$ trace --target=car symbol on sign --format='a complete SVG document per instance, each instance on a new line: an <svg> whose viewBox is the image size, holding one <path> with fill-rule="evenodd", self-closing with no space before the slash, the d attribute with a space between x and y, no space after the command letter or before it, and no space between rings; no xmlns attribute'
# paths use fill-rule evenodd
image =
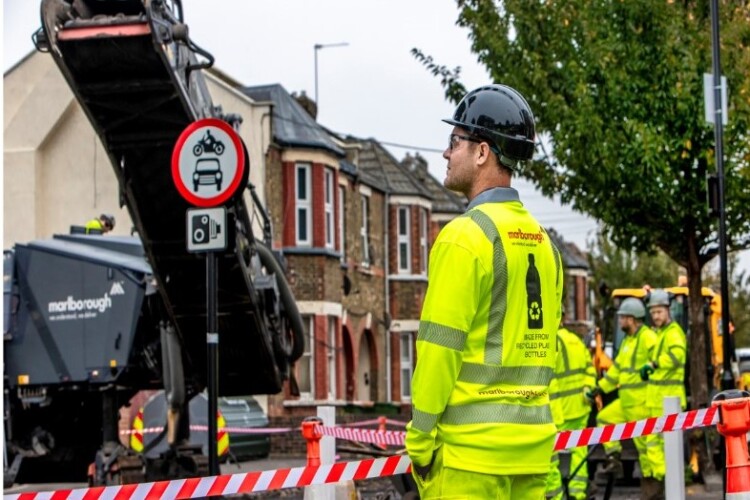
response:
<svg viewBox="0 0 750 500"><path fill-rule="evenodd" d="M197 160L193 176L193 181L194 191L197 192L199 185L215 185L218 192L221 191L222 175L220 162L215 158L202 158Z"/></svg>

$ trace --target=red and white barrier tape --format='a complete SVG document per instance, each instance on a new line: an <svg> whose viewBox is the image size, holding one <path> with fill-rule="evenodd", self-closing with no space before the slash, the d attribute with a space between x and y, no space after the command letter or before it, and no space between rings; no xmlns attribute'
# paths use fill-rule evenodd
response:
<svg viewBox="0 0 750 500"><path fill-rule="evenodd" d="M719 422L718 406L709 408L656 417L649 418L637 421L571 431L563 431L558 433L554 449L558 451L564 449L627 439L658 433L689 429L714 425Z"/></svg>
<svg viewBox="0 0 750 500"><path fill-rule="evenodd" d="M302 467L253 472L136 484L63 490L52 492L32 492L4 495L4 500L137 500L150 499L173 500L257 492L315 485L327 484L350 480L358 480L395 475L410 472L410 459L403 454L389 457L306 467Z"/></svg>
<svg viewBox="0 0 750 500"><path fill-rule="evenodd" d="M268 434L285 433L300 430L297 428L255 428L233 427L218 427L217 432L223 431L228 433L249 434ZM159 433L163 431L165 427L150 427L146 428L140 429L121 430L120 435L129 435L138 433L143 434L148 434ZM198 431L207 431L208 427L204 425L191 425L189 430Z"/></svg>
<svg viewBox="0 0 750 500"><path fill-rule="evenodd" d="M390 457L349 462L255 472L115 486L60 490L52 492L32 492L4 495L4 500L138 500L149 499L172 500L256 492L334 483L349 480L357 480L388 476L410 472L411 463L407 455L396 455ZM637 421L575 431L564 431L558 434L555 446L556 451L563 449L642 436L655 433L689 429L714 425L719 421L718 407L696 410ZM386 431L318 426L322 435L357 441L403 445L405 433L401 431Z"/></svg>
<svg viewBox="0 0 750 500"><path fill-rule="evenodd" d="M372 429L366 429L319 426L318 428L322 436L329 436L348 440L352 441L392 445L404 445L405 435L405 431L380 431Z"/></svg>
<svg viewBox="0 0 750 500"><path fill-rule="evenodd" d="M358 427L368 425L380 424L380 420L376 418L377 419L373 419L343 424L339 424L339 426L344 427ZM390 419L386 419L385 422L386 424L402 427L406 427L406 422L398 420Z"/></svg>
<svg viewBox="0 0 750 500"><path fill-rule="evenodd" d="M709 408L650 418L628 423L605 425L605 426L572 431L563 431L557 434L554 450L558 451L564 449L613 441L623 440L652 434L715 425L719 419L716 406ZM404 446L405 432L401 431L381 431L369 429L357 429L337 427L326 427L320 426L320 431L323 436L330 436L353 441Z"/></svg>

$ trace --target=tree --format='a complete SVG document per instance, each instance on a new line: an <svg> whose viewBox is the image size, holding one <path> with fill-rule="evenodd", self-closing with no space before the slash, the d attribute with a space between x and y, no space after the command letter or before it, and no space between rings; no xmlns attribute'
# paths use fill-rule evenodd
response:
<svg viewBox="0 0 750 500"><path fill-rule="evenodd" d="M600 288L606 287L610 290L621 288L638 288L647 284L652 288L665 288L677 285L679 271L679 266L662 251L658 251L651 254L643 252L638 253L631 250L623 250L615 245L603 234L599 233L595 240L588 242L588 258L593 282ZM609 297L605 293L596 312L597 316L601 317L602 312L609 304Z"/></svg>
<svg viewBox="0 0 750 500"><path fill-rule="evenodd" d="M457 0L459 11L458 24L468 29L473 51L495 81L508 84L525 95L535 113L541 153L519 173L532 181L548 196L558 194L563 201L603 222L607 236L617 246L639 252L659 249L688 271L692 324L691 373L692 404L695 408L708 402L708 382L702 378L706 362L700 294L702 267L718 253L718 219L707 210L706 175L715 171L713 129L703 121L703 72L711 72L711 34L708 2L655 0ZM750 247L750 85L750 5L740 0L721 1L722 67L729 84L729 123L724 133L726 218L729 250ZM441 79L447 98L455 101L466 91L460 81L460 69L441 66L417 49L412 50L416 58Z"/></svg>

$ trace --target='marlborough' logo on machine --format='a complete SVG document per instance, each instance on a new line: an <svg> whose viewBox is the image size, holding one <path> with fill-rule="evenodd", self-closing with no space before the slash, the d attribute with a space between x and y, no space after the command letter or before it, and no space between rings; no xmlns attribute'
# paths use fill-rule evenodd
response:
<svg viewBox="0 0 750 500"><path fill-rule="evenodd" d="M84 319L95 318L98 313L103 313L112 307L112 300L109 294L105 293L103 297L95 298L76 299L72 296L68 296L66 300L60 301L53 301L48 303L48 312L50 315L49 319L53 321L58 320Z"/></svg>

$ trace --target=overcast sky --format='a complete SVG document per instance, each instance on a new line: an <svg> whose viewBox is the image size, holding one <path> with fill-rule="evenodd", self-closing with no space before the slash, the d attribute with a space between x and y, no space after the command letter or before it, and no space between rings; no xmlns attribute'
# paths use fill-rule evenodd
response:
<svg viewBox="0 0 750 500"><path fill-rule="evenodd" d="M415 46L447 67L461 66L465 87L472 88L488 83L488 76L471 52L466 30L456 26L457 10L455 0L381 0L365 2L357 0L183 0L184 13L193 41L214 55L217 67L246 86L279 83L290 92L305 92L312 98L315 94L315 45L345 43L349 45L317 50L319 122L333 131L374 138L385 143L406 145L412 148L388 147L397 159L418 150L428 160L431 173L442 182L446 163L439 152L445 147L451 127L439 120L452 115L454 106L446 101L439 80L428 72L409 52ZM543 225L554 228L566 239L585 249L587 239L594 237L595 221L542 196L530 184L516 179L513 184L520 192L522 200ZM31 35L39 26L39 0L3 0L4 72L32 49Z"/></svg>

